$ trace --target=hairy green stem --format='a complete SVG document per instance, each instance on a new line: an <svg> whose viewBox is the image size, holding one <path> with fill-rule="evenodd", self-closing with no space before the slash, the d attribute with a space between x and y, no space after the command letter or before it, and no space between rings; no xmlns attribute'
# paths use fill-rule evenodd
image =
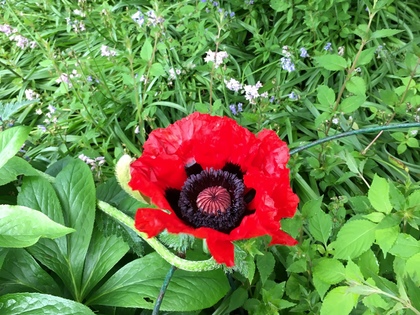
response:
<svg viewBox="0 0 420 315"><path fill-rule="evenodd" d="M323 138L307 144L294 149L290 150L290 155L292 155L312 147L317 145L337 139L359 134L381 131L396 129L409 128L416 127L420 127L420 123L415 123L395 124L391 125L371 127L362 129L345 132L331 136Z"/></svg>
<svg viewBox="0 0 420 315"><path fill-rule="evenodd" d="M170 264L178 268L183 270L196 272L205 271L216 269L222 266L215 262L213 258L207 260L201 261L192 261L183 259L177 256L166 248L166 247L155 238L148 238L147 234L144 233L137 230L134 225L134 220L119 210L105 202L98 200L98 208L104 212L109 215L120 223L128 227L134 231L152 247L158 254Z"/></svg>

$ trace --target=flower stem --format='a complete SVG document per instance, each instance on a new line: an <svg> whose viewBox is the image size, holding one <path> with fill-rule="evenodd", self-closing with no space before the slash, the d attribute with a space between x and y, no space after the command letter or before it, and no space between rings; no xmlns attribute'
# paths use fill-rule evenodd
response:
<svg viewBox="0 0 420 315"><path fill-rule="evenodd" d="M307 144L294 149L290 150L290 155L292 155L317 145L337 139L349 136L366 133L389 130L394 129L399 129L416 127L420 127L420 122L415 123L395 124L383 126L379 126L366 128L362 129L345 132L331 136L323 138Z"/></svg>
<svg viewBox="0 0 420 315"><path fill-rule="evenodd" d="M162 303L163 299L164 296L170 281L174 273L177 268L176 267L172 265L167 274L162 285L158 298L154 306L153 310L152 315L157 315L159 314L159 310Z"/></svg>
<svg viewBox="0 0 420 315"><path fill-rule="evenodd" d="M213 258L207 260L201 261L191 261L180 258L170 251L161 243L155 238L148 238L147 234L144 233L137 230L134 225L134 220L119 210L105 202L98 200L98 208L104 212L109 215L120 223L123 224L131 229L153 248L158 254L170 264L178 268L183 270L196 272L213 270L218 268L221 266L215 262Z"/></svg>

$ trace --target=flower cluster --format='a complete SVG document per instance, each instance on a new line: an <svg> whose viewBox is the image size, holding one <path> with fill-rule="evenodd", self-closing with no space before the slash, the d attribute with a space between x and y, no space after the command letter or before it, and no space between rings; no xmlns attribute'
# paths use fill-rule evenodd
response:
<svg viewBox="0 0 420 315"><path fill-rule="evenodd" d="M241 91L240 92L245 95L245 99L249 101L251 104L255 104L257 99L261 97L265 98L268 97L268 92L265 92L261 94L259 94L258 90L262 87L263 87L262 83L259 81L254 85L242 85L240 82L233 78L232 78L228 80L224 80L224 82L227 88L232 91L237 92Z"/></svg>
<svg viewBox="0 0 420 315"><path fill-rule="evenodd" d="M80 74L76 71L78 70L73 70L71 74L69 75L66 73L62 73L58 79L57 78L56 83L62 83L62 82L68 85L68 88L70 88L73 86L72 81L80 77Z"/></svg>
<svg viewBox="0 0 420 315"><path fill-rule="evenodd" d="M45 115L46 117L43 122L44 123L43 125L39 125L37 126L40 131L45 132L47 131L46 125L54 124L55 125L57 123L58 119L57 115L53 115L56 114L56 109L54 106L50 105L49 104L47 108L48 110L47 114L46 112ZM40 109L36 109L36 111L35 111L37 115L42 115L43 113L44 112Z"/></svg>
<svg viewBox="0 0 420 315"><path fill-rule="evenodd" d="M282 57L280 60L281 65L283 70L285 70L289 72L289 73L295 71L295 66L293 62L290 57Z"/></svg>
<svg viewBox="0 0 420 315"><path fill-rule="evenodd" d="M271 236L271 244L295 245L297 241L280 229L280 219L294 216L299 198L292 192L289 181L289 171L286 167L289 157L289 153L286 143L280 140L274 131L264 129L257 135L237 124L233 119L195 113L169 126L153 130L145 143L142 156L130 165L131 179L128 186L146 196L159 208L140 208L135 215L135 227L152 238L164 230L174 234L188 234L206 240L209 251L216 261L230 267L235 266L233 241L268 235Z"/></svg>
<svg viewBox="0 0 420 315"><path fill-rule="evenodd" d="M233 78L229 79L231 80L226 80L225 78L224 82L225 84L228 89L235 92L239 92L242 88L242 84L240 82Z"/></svg>
<svg viewBox="0 0 420 315"><path fill-rule="evenodd" d="M228 56L227 52L223 51L216 52L212 52L210 49L206 54L207 54L203 61L207 62L205 63L214 62L215 68L217 68L222 64L224 59L228 57Z"/></svg>
<svg viewBox="0 0 420 315"><path fill-rule="evenodd" d="M172 68L170 69L169 70L169 78L170 80L174 80L181 74L181 70L180 69L176 69Z"/></svg>
<svg viewBox="0 0 420 315"><path fill-rule="evenodd" d="M26 89L25 92L25 96L27 100L32 100L41 98L40 97L40 95L31 89Z"/></svg>
<svg viewBox="0 0 420 315"><path fill-rule="evenodd" d="M163 17L161 16L157 16L154 10L147 11L145 15L139 10L131 16L131 17L135 23L137 23L141 28L145 22L146 21L145 16L146 14L147 21L147 25L150 26L157 26L161 24L165 21Z"/></svg>
<svg viewBox="0 0 420 315"><path fill-rule="evenodd" d="M25 48L29 47L32 49L36 47L37 43L35 41L31 41L27 38L19 34L17 34L17 30L9 25L7 24L4 24L0 25L0 31L9 37L9 40L16 42L16 46L22 49L27 49Z"/></svg>
<svg viewBox="0 0 420 315"><path fill-rule="evenodd" d="M79 33L85 31L86 31L86 29L85 25L83 21L77 20L77 19L72 21L70 17L67 17L66 20L67 24L71 26L74 32ZM79 15L83 17L85 15ZM75 11L77 12L76 9Z"/></svg>
<svg viewBox="0 0 420 315"><path fill-rule="evenodd" d="M100 168L105 164L105 158L101 156L97 157L93 159L83 154L81 154L77 157L80 159L84 162L89 166L90 166L91 170L96 172L96 176L99 178L101 176L101 172Z"/></svg>
<svg viewBox="0 0 420 315"><path fill-rule="evenodd" d="M102 45L101 48L101 56L110 57L116 56L116 51L105 45Z"/></svg>
<svg viewBox="0 0 420 315"><path fill-rule="evenodd" d="M241 112L243 112L243 104L241 103L236 104L238 105L233 104L229 105L229 108L232 113L232 114L236 116L237 115Z"/></svg>

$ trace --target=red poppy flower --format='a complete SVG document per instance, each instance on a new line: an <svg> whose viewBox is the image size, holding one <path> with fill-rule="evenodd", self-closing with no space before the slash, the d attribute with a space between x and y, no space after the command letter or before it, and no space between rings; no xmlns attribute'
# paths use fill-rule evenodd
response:
<svg viewBox="0 0 420 315"><path fill-rule="evenodd" d="M136 214L135 221L136 228L151 237L155 236L166 229L170 233L186 233L206 240L210 252L216 261L230 266L234 266L234 246L231 241L267 235L272 237L270 245L277 244L294 245L298 242L280 229L280 219L294 216L299 199L291 190L289 183L289 171L286 167L289 157L287 145L272 130L263 130L256 136L229 118L212 116L205 114L195 113L167 127L154 130L145 143L143 155L131 164L131 179L129 185L134 189L149 197L154 204L161 209L139 209Z"/></svg>

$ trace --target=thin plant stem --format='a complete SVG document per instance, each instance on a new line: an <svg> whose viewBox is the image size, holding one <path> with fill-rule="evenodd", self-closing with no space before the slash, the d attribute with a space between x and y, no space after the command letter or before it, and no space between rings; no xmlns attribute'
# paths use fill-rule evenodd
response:
<svg viewBox="0 0 420 315"><path fill-rule="evenodd" d="M323 138L307 144L294 149L290 150L290 155L292 155L312 147L317 145L337 139L346 137L354 135L374 132L378 131L382 131L395 129L399 129L416 127L420 127L420 123L416 122L417 123L396 124L383 126L379 126L367 128L345 132L327 137Z"/></svg>
<svg viewBox="0 0 420 315"><path fill-rule="evenodd" d="M173 266L172 264L165 278L159 293L159 295L154 306L153 310L152 315L158 315L159 313L160 307L162 303L163 299L164 296L169 285L169 283L173 275L177 268L177 267Z"/></svg>

